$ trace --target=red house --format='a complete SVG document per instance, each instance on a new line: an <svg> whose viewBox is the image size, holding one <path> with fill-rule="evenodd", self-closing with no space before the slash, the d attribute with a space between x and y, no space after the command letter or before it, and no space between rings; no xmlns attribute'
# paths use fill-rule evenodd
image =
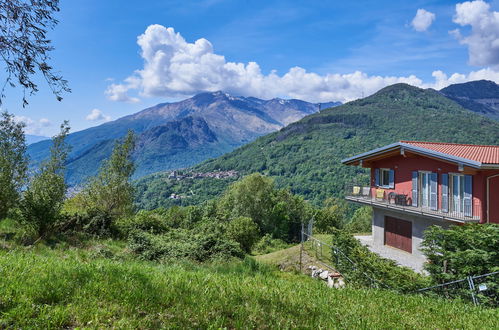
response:
<svg viewBox="0 0 499 330"><path fill-rule="evenodd" d="M423 237L423 232L429 225L439 225L445 228L452 224L473 223L499 223L499 146L474 145L410 141L402 141L366 152L342 161L345 165L356 165L371 169L370 183L364 185L355 183L347 185L346 200L373 206L373 234L372 241L373 245L394 247L407 252L421 259L423 254L418 250Z"/></svg>

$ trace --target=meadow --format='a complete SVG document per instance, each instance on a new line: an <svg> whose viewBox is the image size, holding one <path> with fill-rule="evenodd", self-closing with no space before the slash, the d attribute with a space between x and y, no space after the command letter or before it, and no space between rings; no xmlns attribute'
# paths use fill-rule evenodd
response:
<svg viewBox="0 0 499 330"><path fill-rule="evenodd" d="M279 271L273 267L259 263L249 257L241 261L221 262L198 264L190 262L162 263L137 260L131 257L124 244L110 240L95 240L81 245L58 243L54 245L40 244L32 248L8 246L4 240L0 254L0 328L47 328L79 327L156 328L160 327L181 328L312 328L496 328L499 314L497 310L482 308L463 303L419 296L403 295L384 290L356 289L348 288L341 290L329 289L321 282L299 274Z"/></svg>

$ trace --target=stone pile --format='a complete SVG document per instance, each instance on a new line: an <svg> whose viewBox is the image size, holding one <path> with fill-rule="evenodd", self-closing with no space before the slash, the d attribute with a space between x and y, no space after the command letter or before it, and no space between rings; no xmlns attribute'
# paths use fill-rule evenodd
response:
<svg viewBox="0 0 499 330"><path fill-rule="evenodd" d="M308 269L311 273L311 277L314 278L321 280L326 281L328 287L333 288L339 289L345 287L345 283L343 278L341 274L337 272L325 270L319 268L315 266L309 266Z"/></svg>

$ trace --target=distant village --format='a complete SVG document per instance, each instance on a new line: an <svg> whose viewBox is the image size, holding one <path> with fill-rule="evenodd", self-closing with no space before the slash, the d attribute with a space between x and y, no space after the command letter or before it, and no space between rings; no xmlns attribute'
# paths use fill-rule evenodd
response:
<svg viewBox="0 0 499 330"><path fill-rule="evenodd" d="M177 171L173 171L168 175L168 179L172 180L176 180L178 181L186 179L195 179L208 178L223 179L236 177L240 176L238 172L234 170L230 170L228 171L218 171L202 173L198 172L194 172L184 173ZM189 196L172 193L169 198L172 199L179 200L184 198L188 198Z"/></svg>
<svg viewBox="0 0 499 330"><path fill-rule="evenodd" d="M172 171L169 175L168 178L174 180L192 179L205 178L210 178L223 179L227 178L238 177L239 173L237 171L233 170L228 170L230 171L218 171L202 173L196 172L192 172L184 174L180 172L176 171Z"/></svg>

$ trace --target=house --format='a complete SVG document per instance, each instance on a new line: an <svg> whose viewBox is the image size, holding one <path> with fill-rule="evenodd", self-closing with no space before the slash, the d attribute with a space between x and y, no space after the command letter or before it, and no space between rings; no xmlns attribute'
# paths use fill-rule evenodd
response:
<svg viewBox="0 0 499 330"><path fill-rule="evenodd" d="M474 145L430 142L401 141L342 160L342 164L358 166L371 169L369 184L351 183L346 186L346 200L373 207L372 235L370 245L372 249L395 248L406 252L396 254L401 257L402 264L424 262L424 257L419 249L424 230L431 225L438 225L445 228L453 224L476 223L499 223L499 146Z"/></svg>

